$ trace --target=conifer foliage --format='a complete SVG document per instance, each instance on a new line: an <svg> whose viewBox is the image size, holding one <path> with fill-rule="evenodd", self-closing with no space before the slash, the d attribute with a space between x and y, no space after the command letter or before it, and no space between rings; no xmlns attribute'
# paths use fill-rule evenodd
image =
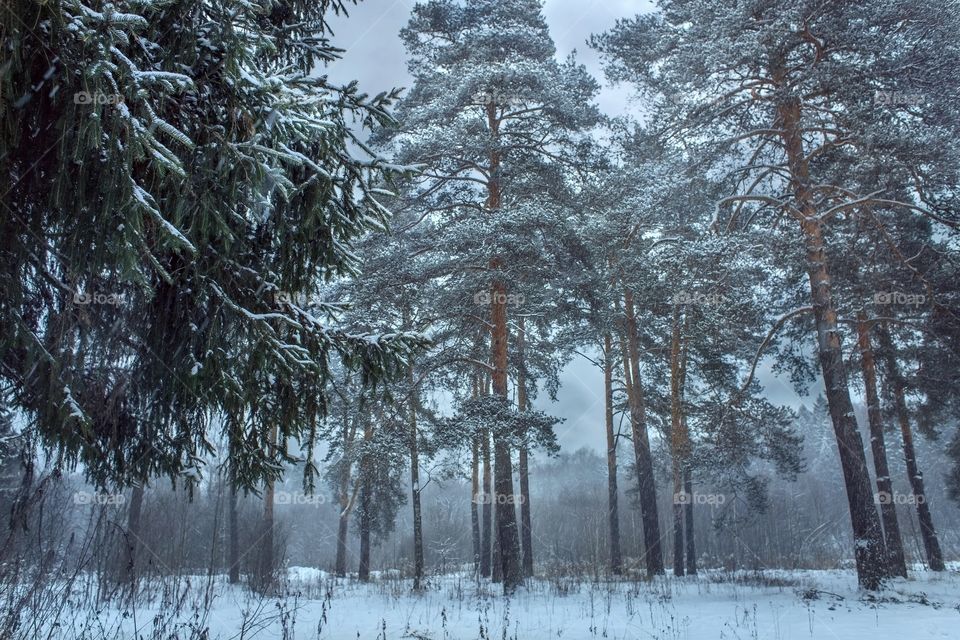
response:
<svg viewBox="0 0 960 640"><path fill-rule="evenodd" d="M338 354L372 380L398 369L417 340L412 336L352 335L336 329L336 306L315 304L313 295L321 281L351 274L357 267L348 243L361 234L382 228L388 215L381 203L384 185L399 169L365 149L354 126L385 125L394 94L366 95L354 84L339 87L314 71L341 55L330 40L327 15L348 9L343 0L146 1L16 0L0 11L5 51L0 69L0 160L2 217L0 376L15 389L15 405L35 418L43 443L66 464L80 463L98 483L159 475L196 477L212 445L211 414L227 415L237 480L248 487L278 472L286 450L269 439L275 425L282 443L291 438L312 445L317 418L322 416L329 355Z"/></svg>

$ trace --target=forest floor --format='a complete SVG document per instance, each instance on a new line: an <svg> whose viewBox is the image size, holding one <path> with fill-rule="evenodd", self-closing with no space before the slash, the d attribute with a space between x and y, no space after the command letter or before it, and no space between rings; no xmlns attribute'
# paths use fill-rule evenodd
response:
<svg viewBox="0 0 960 640"><path fill-rule="evenodd" d="M284 597L259 597L248 590L199 577L187 581L194 586L143 590L135 606L99 606L61 618L57 638L194 638L198 629L208 628L210 639L256 639L379 640L409 638L420 640L486 639L493 640L587 639L742 640L838 639L907 640L960 637L960 573L955 566L943 574L915 570L909 579L892 581L883 591L871 595L858 591L852 570L820 571L702 572L696 576L635 582L612 582L572 576L532 580L512 598L502 598L498 585L479 585L467 574L432 577L423 593L412 594L410 581L384 574L367 584L332 577L314 569L294 568L289 571Z"/></svg>

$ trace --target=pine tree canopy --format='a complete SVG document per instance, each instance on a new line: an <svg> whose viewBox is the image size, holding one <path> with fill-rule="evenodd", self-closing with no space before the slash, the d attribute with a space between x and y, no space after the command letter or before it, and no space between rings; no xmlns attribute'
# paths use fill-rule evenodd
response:
<svg viewBox="0 0 960 640"><path fill-rule="evenodd" d="M421 340L412 334L363 335L337 330L337 305L317 303L315 291L322 282L352 275L357 266L349 244L364 234L383 229L389 214L380 201L390 180L404 170L366 148L359 130L389 123L394 92L369 97L354 84L336 86L323 75L323 65L341 56L329 39L328 15L348 9L344 0L149 1L13 0L0 14L5 51L0 68L0 297L0 379L14 391L14 405L35 423L42 443L63 466L81 463L94 481L123 483L156 475L198 477L201 458L213 449L215 424L227 426L240 482L247 485L278 474L286 447L267 445L271 426L278 425L281 438L309 446L323 410L329 356L340 356L372 383L398 369Z"/></svg>

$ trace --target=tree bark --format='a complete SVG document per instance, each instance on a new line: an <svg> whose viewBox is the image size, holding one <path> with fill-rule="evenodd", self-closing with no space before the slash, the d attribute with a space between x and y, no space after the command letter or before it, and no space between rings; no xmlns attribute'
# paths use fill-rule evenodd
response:
<svg viewBox="0 0 960 640"><path fill-rule="evenodd" d="M673 541L673 572L675 576L685 576L685 563L684 524L683 518L686 502L682 499L684 487L682 473L679 467L675 464L672 471L674 492L674 501L672 507Z"/></svg>
<svg viewBox="0 0 960 640"><path fill-rule="evenodd" d="M674 303L673 310L670 358L671 404L671 446L673 489L673 503L672 507L674 540L673 549L673 570L675 576L685 576L684 513L685 504L692 499L692 495L687 496L684 491L684 469L686 462L686 445L682 417L682 387L680 317L679 306Z"/></svg>
<svg viewBox="0 0 960 640"><path fill-rule="evenodd" d="M799 98L782 99L777 107L779 123L791 179L791 188L795 199L806 247L806 262L817 334L818 356L843 471L854 538L856 564L860 586L869 590L878 589L886 572L881 525L873 499L863 444L855 420L837 322L837 314L832 299L832 282L828 267L821 221L817 213L810 187L809 171L801 133L801 107ZM776 84L783 84L783 71L774 74Z"/></svg>
<svg viewBox="0 0 960 640"><path fill-rule="evenodd" d="M899 368L892 340L886 327L882 326L878 335L885 354L888 373L893 390L896 414L901 433L907 473L911 486L913 502L915 502L925 552L930 569L934 571L945 571L942 553L925 492L923 474L920 470L915 451L911 424L905 398L905 382Z"/></svg>
<svg viewBox="0 0 960 640"><path fill-rule="evenodd" d="M819 359L843 473L855 543L855 556L859 583L864 589L877 590L886 572L881 527L870 488L869 474L862 441L855 421L840 342L836 313L831 298L831 280L828 272L820 222L812 214L802 225L807 242L807 261L818 341Z"/></svg>
<svg viewBox="0 0 960 640"><path fill-rule="evenodd" d="M364 445L359 469L360 473L360 503L359 522L360 554L358 568L358 579L362 582L368 582L370 573L371 532L373 503L372 498L372 454L367 450L373 438L373 429L371 421L367 421L364 428L364 435L363 439Z"/></svg>
<svg viewBox="0 0 960 640"><path fill-rule="evenodd" d="M520 538L517 529L517 514L514 508L513 475L513 461L510 456L510 447L505 437L501 433L494 437L493 450L494 496L496 515L497 543L504 594L512 594L523 581L523 573L520 563ZM494 303L493 313L494 319L493 360L494 364L493 383L493 393L503 398L507 398L506 306ZM506 289L499 282L493 289L499 295L506 296Z"/></svg>
<svg viewBox="0 0 960 640"><path fill-rule="evenodd" d="M522 558L521 558L523 577L533 577L533 563L531 511L529 480L528 449L526 443L520 448L519 455L520 511L520 525ZM517 379L517 387L518 409L521 413L526 411L528 407L528 402L526 386L524 353L525 343L525 326L524 319L520 318L518 324L518 336L517 341L519 368Z"/></svg>
<svg viewBox="0 0 960 640"><path fill-rule="evenodd" d="M641 518L643 523L644 555L648 575L660 575L664 573L664 566L655 483L651 453L646 423L646 409L639 368L639 349L637 341L637 329L632 292L626 289L624 297L625 311L624 335L621 335L621 346L623 353L624 376L628 399L638 481L638 492L641 508Z"/></svg>
<svg viewBox="0 0 960 640"><path fill-rule="evenodd" d="M418 433L416 412L417 398L412 365L409 372L409 380L411 385L410 416L410 434L411 476L413 520L414 566L413 586L414 590L420 590L424 571L424 560L421 509L421 497L419 477Z"/></svg>
<svg viewBox="0 0 960 640"><path fill-rule="evenodd" d="M876 475L876 483L883 527L889 575L907 577L907 571L901 534L896 511L896 504L893 498L894 494L888 464L880 404L878 394L875 360L870 338L870 329L864 313L860 312L857 319L858 343L860 349L872 453Z"/></svg>
<svg viewBox="0 0 960 640"><path fill-rule="evenodd" d="M136 580L138 573L138 550L139 546L141 517L144 494L143 484L137 484L132 487L131 498L128 513L128 519L121 556L119 580L124 583L129 583Z"/></svg>
<svg viewBox="0 0 960 640"><path fill-rule="evenodd" d="M497 538L504 591L505 595L513 593L523 580L520 556L518 531L514 501L511 454L507 442L502 438L494 443L494 479Z"/></svg>
<svg viewBox="0 0 960 640"><path fill-rule="evenodd" d="M474 572L480 576L481 546L481 532L478 505L480 493L479 488L479 444L475 438L472 445L471 482L471 520L474 566Z"/></svg>
<svg viewBox="0 0 960 640"><path fill-rule="evenodd" d="M267 480L264 492L264 505L262 531L260 542L260 565L258 575L259 587L263 590L267 590L274 584L275 576L274 539L274 517L275 483L272 478ZM278 425L274 424L271 428L269 446L276 447L278 436Z"/></svg>
<svg viewBox="0 0 960 640"><path fill-rule="evenodd" d="M483 468L482 519L481 555L480 562L480 576L488 578L492 577L492 552L493 518L492 505L493 499L492 488L490 436L488 431L484 430L481 435L482 441L481 447Z"/></svg>
<svg viewBox="0 0 960 640"><path fill-rule="evenodd" d="M359 539L360 547L359 551L358 576L358 580L362 582L368 582L370 577L370 561L371 541L370 510L371 506L370 495L370 487L368 481L364 480L364 485L361 489L360 498L360 502L361 509L359 513Z"/></svg>
<svg viewBox="0 0 960 640"><path fill-rule="evenodd" d="M533 561L532 538L529 479L528 450L524 445L519 452L519 460L520 506L520 518L522 561L522 572L524 577L532 577L534 572Z"/></svg>
<svg viewBox="0 0 960 640"><path fill-rule="evenodd" d="M501 554L500 539L497 534L492 541L493 546L492 551L491 580L494 583L503 583L503 568ZM495 505L493 512L493 523L494 531L498 532L497 518L499 513ZM496 477L495 470L494 477Z"/></svg>
<svg viewBox="0 0 960 640"><path fill-rule="evenodd" d="M349 520L354 507L357 496L362 485L361 477L351 491L351 481L356 444L357 432L360 420L365 419L364 399L361 395L358 409L352 420L345 416L341 434L342 440L341 445L342 453L338 486L338 504L340 508L335 566L335 574L339 577L345 577L347 572L347 560L349 525ZM364 439L367 440L372 434L369 422L365 422ZM363 456L360 456L360 464L363 465Z"/></svg>
<svg viewBox="0 0 960 640"><path fill-rule="evenodd" d="M685 523L686 563L686 571L688 575L697 575L696 550L694 536L694 505L692 500L687 502L684 509ZM691 496L693 495L692 474L689 464L685 469L684 487L685 493Z"/></svg>
<svg viewBox="0 0 960 640"><path fill-rule="evenodd" d="M349 520L353 505L353 500L350 490L351 465L349 458L354 439L354 432L355 428L345 423L343 429L342 456L338 492L338 503L340 511L339 517L335 567L335 574L339 577L346 577Z"/></svg>
<svg viewBox="0 0 960 640"><path fill-rule="evenodd" d="M338 525L337 547L336 551L335 570L336 577L346 577L347 551L347 540L349 525L349 514L350 512L348 504L341 503L341 507Z"/></svg>
<svg viewBox="0 0 960 640"><path fill-rule="evenodd" d="M613 373L613 352L612 339L610 333L606 333L604 337L604 381L605 421L607 444L608 500L608 524L610 559L610 570L613 575L620 575L622 571L622 558L621 554L618 502L617 455L617 439L614 431L613 388L612 377Z"/></svg>
<svg viewBox="0 0 960 640"><path fill-rule="evenodd" d="M510 594L523 582L520 560L519 537L514 502L511 453L508 442L503 434L495 434L494 443L495 486L497 517L497 536L500 548L500 558L502 565L504 593ZM493 275L491 286L492 363L493 367L492 379L493 393L504 399L508 398L508 336L507 313L507 285L502 276L503 262L496 256L490 262L490 270ZM491 145L487 205L491 212L499 211L501 203L500 182L500 153L496 143L499 136L499 122L496 103L492 100L487 106L486 111L492 144Z"/></svg>
<svg viewBox="0 0 960 640"><path fill-rule="evenodd" d="M238 495L236 477L232 460L230 464L229 481L229 503L228 507L229 545L228 572L230 585L239 583L240 577L240 552L239 529L238 506Z"/></svg>

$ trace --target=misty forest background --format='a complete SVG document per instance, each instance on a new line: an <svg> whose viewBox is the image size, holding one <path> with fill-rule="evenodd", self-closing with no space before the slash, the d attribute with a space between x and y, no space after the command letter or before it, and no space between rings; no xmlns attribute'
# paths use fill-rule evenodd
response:
<svg viewBox="0 0 960 640"><path fill-rule="evenodd" d="M711 569L849 568L867 591L918 569L941 570L960 553L960 288L960 73L960 7L934 0L661 0L655 11L619 21L584 44L602 60L604 77L593 77L575 56L559 57L538 0L433 0L415 5L401 34L412 84L374 96L356 83L337 84L323 70L352 51L338 49L328 21L353 7L343 0L115 0L5 0L0 10L0 500L0 575L8 631L27 600L61 580L91 580L98 598L128 592L158 576L221 575L265 593L282 588L286 566L314 567L363 581L389 574L426 589L434 576L463 571L513 592L532 576L643 577ZM592 447L564 447L570 424L553 406L572 374L596 389ZM603 81L634 93L627 115L603 113L595 102ZM766 390L774 380L793 386L802 402L785 406Z"/></svg>

